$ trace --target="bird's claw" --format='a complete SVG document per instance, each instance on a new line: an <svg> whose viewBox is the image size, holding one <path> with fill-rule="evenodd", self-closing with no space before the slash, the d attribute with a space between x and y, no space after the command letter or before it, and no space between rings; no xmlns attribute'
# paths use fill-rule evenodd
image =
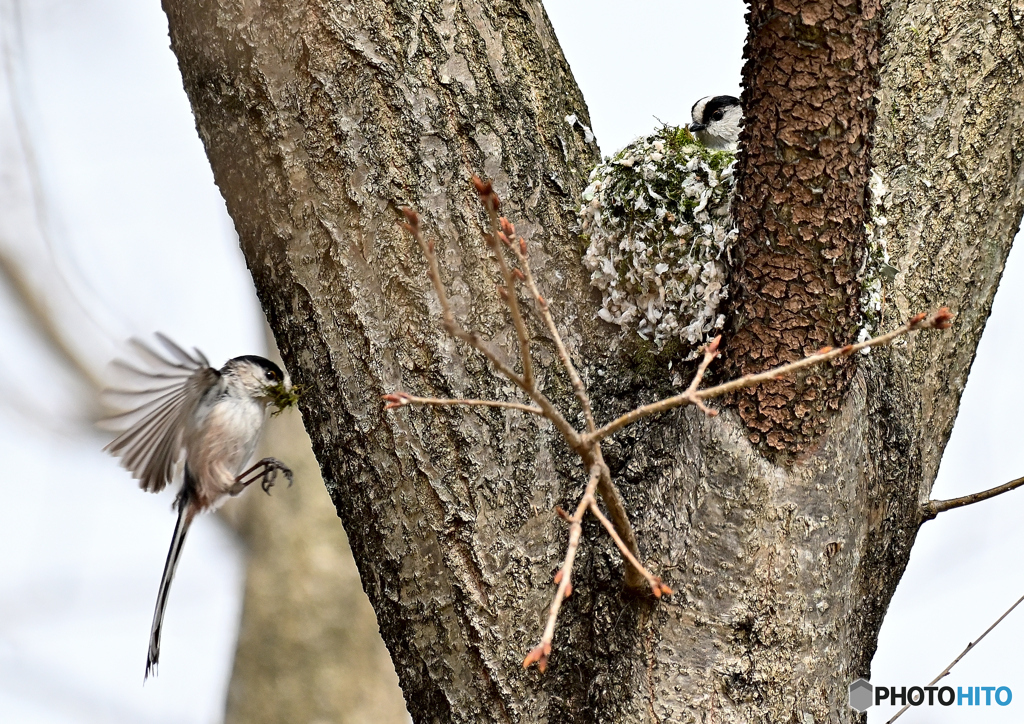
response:
<svg viewBox="0 0 1024 724"><path fill-rule="evenodd" d="M277 458L263 458L236 478L236 485L240 486L240 490L259 479L262 490L269 495L270 488L274 486L277 475L282 472L287 479L289 487L292 486L294 477L293 472Z"/></svg>

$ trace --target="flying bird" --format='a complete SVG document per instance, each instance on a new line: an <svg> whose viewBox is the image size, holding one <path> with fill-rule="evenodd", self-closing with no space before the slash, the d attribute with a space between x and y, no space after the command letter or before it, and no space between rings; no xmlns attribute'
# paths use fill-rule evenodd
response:
<svg viewBox="0 0 1024 724"><path fill-rule="evenodd" d="M253 455L265 423L268 404L283 408L295 403L290 377L275 363L260 356L246 355L230 359L218 371L198 349L190 353L162 334L155 335L163 348L159 352L137 338L130 342L144 365L117 359L112 365L123 387L105 390L101 398L110 408L121 411L101 422L102 426L122 433L105 447L139 482L141 489L157 493L180 477L182 483L174 503L178 516L160 582L150 636L144 680L156 672L159 659L162 624L170 587L189 527L198 513L214 509L229 497L237 495L257 480L267 493L280 472L292 483L292 471L275 458L264 458L249 468L245 467Z"/></svg>
<svg viewBox="0 0 1024 724"><path fill-rule="evenodd" d="M708 96L697 101L691 109L692 122L688 128L707 148L714 150L726 150L735 151L738 144L743 115L739 99L732 96Z"/></svg>

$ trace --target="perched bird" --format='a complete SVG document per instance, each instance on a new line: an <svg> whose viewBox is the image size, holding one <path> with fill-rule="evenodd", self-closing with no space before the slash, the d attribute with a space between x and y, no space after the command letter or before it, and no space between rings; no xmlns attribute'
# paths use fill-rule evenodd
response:
<svg viewBox="0 0 1024 724"><path fill-rule="evenodd" d="M742 122L742 110L739 99L731 96L710 96L698 100L691 109L692 122L688 128L708 149L736 151Z"/></svg>
<svg viewBox="0 0 1024 724"><path fill-rule="evenodd" d="M125 410L101 422L105 428L123 432L105 447L150 492L159 492L180 475L183 482L175 500L178 516L159 587L149 644L145 675L155 674L159 658L162 623L170 587L188 530L197 513L212 509L258 480L267 493L280 471L292 482L292 472L276 458L266 458L245 469L255 451L271 402L281 409L295 402L290 379L274 362L251 354L230 359L220 370L212 368L199 349L190 354L164 335L156 334L165 351L159 352L137 339L131 344L149 369L119 359L113 368L124 381L124 388L104 390L103 400L112 409Z"/></svg>

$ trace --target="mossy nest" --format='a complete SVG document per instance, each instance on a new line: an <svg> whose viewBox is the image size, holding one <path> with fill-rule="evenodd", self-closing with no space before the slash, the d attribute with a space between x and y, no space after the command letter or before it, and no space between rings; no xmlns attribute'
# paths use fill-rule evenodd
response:
<svg viewBox="0 0 1024 724"><path fill-rule="evenodd" d="M709 150L697 141L685 128L666 126L637 140L594 168L579 211L582 235L589 242L582 261L591 274L591 284L603 293L598 316L631 332L666 354L678 345L679 355L692 360L726 322L721 310L728 296L732 249L737 237L729 209L734 190L734 153ZM887 250L885 204L889 193L884 179L874 171L869 182L867 240L858 275L861 286L862 341L878 331L887 287L899 270L891 266Z"/></svg>
<svg viewBox="0 0 1024 724"><path fill-rule="evenodd" d="M583 232L589 243L582 261L591 273L591 283L603 293L599 317L638 335L661 349L671 340L679 340L689 359L695 357L704 343L723 326L725 320L719 309L727 297L731 248L737 236L730 214L733 180L734 154L724 151L711 151L699 143L686 129L667 126L637 140L594 168L579 213Z"/></svg>

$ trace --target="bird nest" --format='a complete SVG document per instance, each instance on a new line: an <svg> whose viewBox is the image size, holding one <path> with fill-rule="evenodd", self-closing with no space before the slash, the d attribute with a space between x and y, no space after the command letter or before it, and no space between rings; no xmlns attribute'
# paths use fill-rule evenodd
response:
<svg viewBox="0 0 1024 724"><path fill-rule="evenodd" d="M591 273L591 284L602 292L601 319L632 331L661 349L673 339L682 344L688 359L696 356L701 346L726 322L719 309L728 295L730 252L737 235L730 214L733 180L734 153L710 150L699 143L686 129L667 126L637 140L597 166L591 174L579 213L583 232L589 243L582 261Z"/></svg>

